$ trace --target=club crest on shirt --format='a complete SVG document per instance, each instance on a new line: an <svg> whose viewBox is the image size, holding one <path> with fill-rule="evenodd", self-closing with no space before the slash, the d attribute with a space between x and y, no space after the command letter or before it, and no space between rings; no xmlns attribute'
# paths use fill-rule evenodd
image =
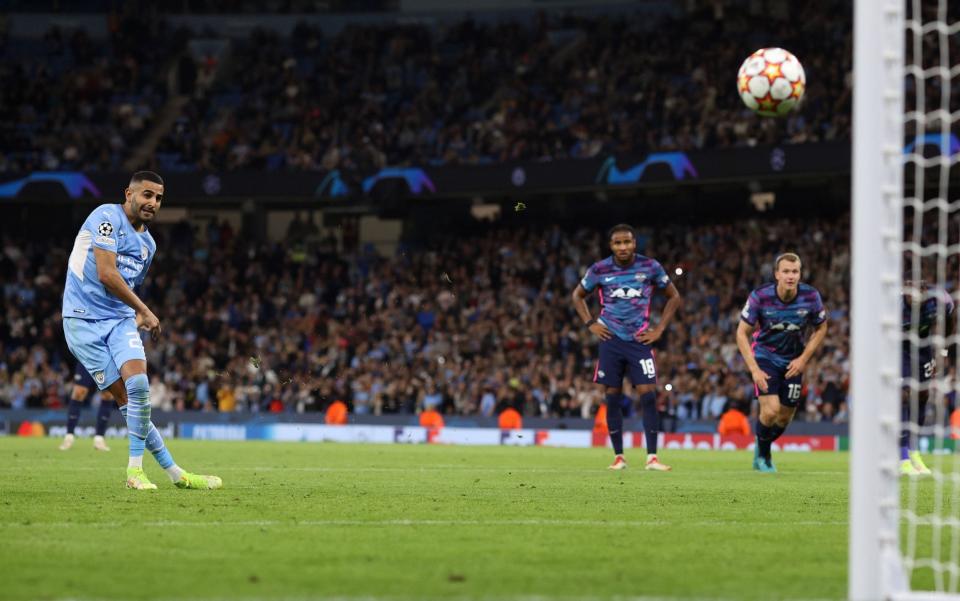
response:
<svg viewBox="0 0 960 601"><path fill-rule="evenodd" d="M647 276L646 274L642 273L636 273L635 278L638 282L642 282L646 280Z"/></svg>
<svg viewBox="0 0 960 601"><path fill-rule="evenodd" d="M145 261L147 258L148 254L148 250L146 246L142 245L141 246L141 260Z"/></svg>

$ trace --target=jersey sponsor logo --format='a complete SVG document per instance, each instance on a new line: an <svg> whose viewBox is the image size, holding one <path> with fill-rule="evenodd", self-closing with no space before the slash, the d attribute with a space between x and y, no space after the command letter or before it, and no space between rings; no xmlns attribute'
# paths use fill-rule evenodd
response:
<svg viewBox="0 0 960 601"><path fill-rule="evenodd" d="M784 322L780 322L770 326L770 330L780 331L784 331L784 330L789 332L798 331L801 329L798 325L791 323Z"/></svg>
<svg viewBox="0 0 960 601"><path fill-rule="evenodd" d="M643 297L643 292L632 288L619 288L610 293L610 298L628 298L626 299L634 298Z"/></svg>
<svg viewBox="0 0 960 601"><path fill-rule="evenodd" d="M109 236L113 234L114 229L111 223L106 221L100 223L98 227L98 233L102 236Z"/></svg>
<svg viewBox="0 0 960 601"><path fill-rule="evenodd" d="M111 238L106 236L97 236L96 240L97 242L105 245L114 246L116 245L115 241Z"/></svg>

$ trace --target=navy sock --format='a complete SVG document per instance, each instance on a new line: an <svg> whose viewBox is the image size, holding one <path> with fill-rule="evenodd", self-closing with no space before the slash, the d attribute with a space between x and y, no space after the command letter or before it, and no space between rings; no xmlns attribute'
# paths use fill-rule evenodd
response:
<svg viewBox="0 0 960 601"><path fill-rule="evenodd" d="M619 455L623 453L623 421L621 401L621 393L607 394L605 399L607 408L606 421L608 427L610 439L615 453Z"/></svg>
<svg viewBox="0 0 960 601"><path fill-rule="evenodd" d="M68 406L67 433L69 434L73 434L78 423L83 403L84 402L71 399Z"/></svg>
<svg viewBox="0 0 960 601"><path fill-rule="evenodd" d="M771 453L771 445L775 438L776 426L770 426L764 425L757 417L756 432L758 455L765 459L770 459ZM781 428L780 433L783 433ZM776 434L777 438L780 435Z"/></svg>
<svg viewBox="0 0 960 601"><path fill-rule="evenodd" d="M114 401L108 401L101 398L101 401L96 423L96 435L103 436L109 423L110 415L114 405Z"/></svg>
<svg viewBox="0 0 960 601"><path fill-rule="evenodd" d="M656 403L656 392L649 392L640 396L643 414L643 424L646 441L646 449L648 454L656 454L659 429L659 419Z"/></svg>
<svg viewBox="0 0 960 601"><path fill-rule="evenodd" d="M778 425L768 426L771 433L771 443L777 440L784 433L786 428Z"/></svg>
<svg viewBox="0 0 960 601"><path fill-rule="evenodd" d="M911 438L912 438L910 428L906 425L915 423L918 427L917 437L920 433L925 421L925 410L927 401L923 394L918 400L918 412L915 416L911 414L911 407L912 403L906 401L902 405L902 423L905 425L901 431L900 444L903 456L907 452L912 449Z"/></svg>

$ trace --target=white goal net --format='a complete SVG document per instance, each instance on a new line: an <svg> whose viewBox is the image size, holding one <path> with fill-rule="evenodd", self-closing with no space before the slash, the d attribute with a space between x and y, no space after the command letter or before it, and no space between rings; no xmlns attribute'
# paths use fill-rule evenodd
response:
<svg viewBox="0 0 960 601"><path fill-rule="evenodd" d="M960 462L953 459L960 432L960 416L957 412L956 305L960 295L960 196L950 182L957 179L960 143L960 2L943 0L858 0L855 6L854 103L852 353L850 599L960 599Z"/></svg>

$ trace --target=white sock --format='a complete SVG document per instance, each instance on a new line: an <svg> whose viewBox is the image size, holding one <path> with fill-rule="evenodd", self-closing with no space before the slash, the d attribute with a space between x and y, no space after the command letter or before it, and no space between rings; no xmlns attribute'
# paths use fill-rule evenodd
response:
<svg viewBox="0 0 960 601"><path fill-rule="evenodd" d="M72 442L73 441L75 437L74 434L71 434L69 433L65 435L64 440Z"/></svg>
<svg viewBox="0 0 960 601"><path fill-rule="evenodd" d="M183 470L175 464L171 467L164 469L172 482L176 482L180 480L183 473Z"/></svg>
<svg viewBox="0 0 960 601"><path fill-rule="evenodd" d="M128 468L142 468L142 463L143 457L142 455L137 457L129 457L128 464Z"/></svg>

